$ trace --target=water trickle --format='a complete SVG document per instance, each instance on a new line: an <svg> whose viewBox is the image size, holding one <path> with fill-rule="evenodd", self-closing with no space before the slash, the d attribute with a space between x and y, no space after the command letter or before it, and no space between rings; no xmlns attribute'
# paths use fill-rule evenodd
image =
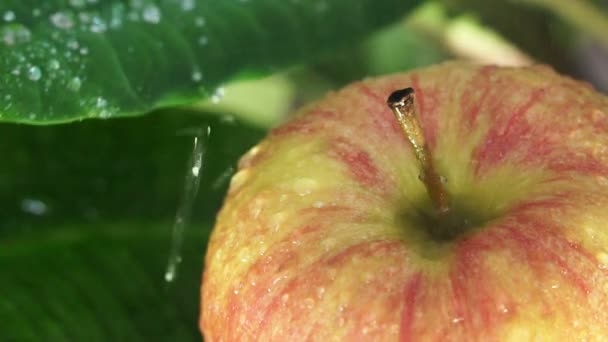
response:
<svg viewBox="0 0 608 342"><path fill-rule="evenodd" d="M39 67L35 66L29 67L27 75L30 80L34 81L38 81L42 77L42 73Z"/></svg>
<svg viewBox="0 0 608 342"><path fill-rule="evenodd" d="M230 177L234 174L235 170L234 166L230 166L220 174L212 184L211 188L214 190L218 190L219 189L227 183Z"/></svg>
<svg viewBox="0 0 608 342"><path fill-rule="evenodd" d="M184 182L184 187L179 205L177 211L175 221L172 230L172 238L169 256L164 278L166 282L171 283L177 278L178 267L182 260L181 255L185 229L189 223L194 202L198 192L202 167L210 135L210 125L205 128L198 129L193 140L193 147L189 162L187 171Z"/></svg>

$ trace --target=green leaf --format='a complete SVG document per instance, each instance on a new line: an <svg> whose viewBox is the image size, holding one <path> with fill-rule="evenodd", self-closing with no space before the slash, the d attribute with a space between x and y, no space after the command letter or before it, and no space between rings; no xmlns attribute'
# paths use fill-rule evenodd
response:
<svg viewBox="0 0 608 342"><path fill-rule="evenodd" d="M188 103L210 94L221 84L240 75L273 71L277 68L312 59L330 51L356 42L371 31L400 17L421 1L383 0L309 0L235 0L213 1L178 0L132 1L3 0L0 6L0 15L3 19L0 28L0 85L0 120L42 124L64 122L93 117L106 118L142 114L159 107Z"/></svg>
<svg viewBox="0 0 608 342"><path fill-rule="evenodd" d="M167 226L157 223L151 224L116 223L83 227L79 225L55 225L52 231L32 239L8 239L0 251L0 318L2 322L0 340L5 341L201 341L197 327L202 262L209 231L209 224L195 226L185 239L179 276L173 283L166 283L163 278L166 261L169 236Z"/></svg>
<svg viewBox="0 0 608 342"><path fill-rule="evenodd" d="M0 153L3 157L0 177L0 341L201 341L197 326L202 262L209 232L238 158L266 133L262 130L244 125L231 117L186 110L165 110L144 117L104 121L92 121L44 127L0 123ZM194 216L186 229L180 265L175 283L167 284L164 280L171 244L171 231L192 149L192 130L211 127L202 170L199 195L193 206Z"/></svg>

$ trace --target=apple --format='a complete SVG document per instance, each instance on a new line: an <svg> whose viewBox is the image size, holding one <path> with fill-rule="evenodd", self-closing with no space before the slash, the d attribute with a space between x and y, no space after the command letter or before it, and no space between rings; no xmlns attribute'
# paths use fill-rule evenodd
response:
<svg viewBox="0 0 608 342"><path fill-rule="evenodd" d="M302 110L296 117L277 128L241 159L210 239L203 276L200 327L207 341L387 340L442 341L608 340L608 99L588 85L560 75L545 66L507 68L450 62L420 70L357 82ZM441 212L434 203L417 154L386 102L396 89L412 87L426 149L449 200L449 210Z"/></svg>

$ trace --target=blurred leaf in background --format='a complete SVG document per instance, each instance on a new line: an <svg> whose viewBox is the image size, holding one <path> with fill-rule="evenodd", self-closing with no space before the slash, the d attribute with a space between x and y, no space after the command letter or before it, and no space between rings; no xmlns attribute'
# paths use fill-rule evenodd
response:
<svg viewBox="0 0 608 342"><path fill-rule="evenodd" d="M470 13L538 61L550 65L559 71L591 82L601 90L608 91L608 19L608 5L605 0L578 0L574 1L552 0L498 0L494 1L472 0L442 0L443 4L454 13Z"/></svg>
<svg viewBox="0 0 608 342"><path fill-rule="evenodd" d="M228 116L216 116L188 110L168 110L154 113L143 118L85 122L51 127L21 126L9 124L0 125L3 161L0 189L1 218L0 229L0 318L2 322L0 341L42 341L175 340L184 341L197 340L198 293L206 242L215 213L219 207L236 159L263 136L263 131L240 123ZM179 274L175 283L165 283L164 276L171 239L171 228L183 182L193 137L179 135L182 131L211 126L198 200L194 204L195 215L185 237Z"/></svg>

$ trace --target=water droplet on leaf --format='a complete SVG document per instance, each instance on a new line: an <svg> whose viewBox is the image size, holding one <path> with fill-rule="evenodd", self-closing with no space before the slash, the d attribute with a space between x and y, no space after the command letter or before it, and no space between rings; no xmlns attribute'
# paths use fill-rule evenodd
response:
<svg viewBox="0 0 608 342"><path fill-rule="evenodd" d="M30 80L34 81L38 81L42 77L42 73L39 67L35 66L33 66L28 69L28 73L27 75Z"/></svg>
<svg viewBox="0 0 608 342"><path fill-rule="evenodd" d="M15 16L14 12L10 11L8 11L4 13L3 17L4 21L9 22L15 20Z"/></svg>
<svg viewBox="0 0 608 342"><path fill-rule="evenodd" d="M69 89L76 92L77 91L79 91L81 87L81 81L79 77L74 77L69 81L67 85L68 89Z"/></svg>
<svg viewBox="0 0 608 342"><path fill-rule="evenodd" d="M143 20L147 22L155 24L160 22L161 18L161 12L160 10L157 6L150 4L144 7L143 12Z"/></svg>

